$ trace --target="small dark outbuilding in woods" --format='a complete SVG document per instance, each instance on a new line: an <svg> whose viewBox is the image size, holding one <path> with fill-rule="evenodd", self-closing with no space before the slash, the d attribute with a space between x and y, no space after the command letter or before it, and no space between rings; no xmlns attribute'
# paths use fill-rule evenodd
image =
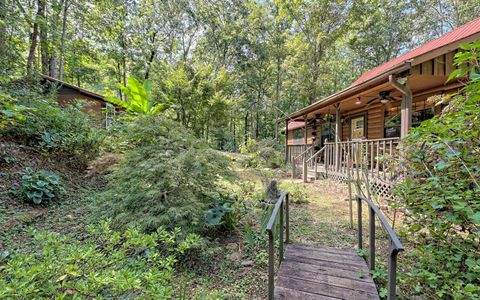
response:
<svg viewBox="0 0 480 300"><path fill-rule="evenodd" d="M104 125L108 127L113 119L116 113L122 109L106 101L104 96L84 89L49 76L41 74L41 82L48 90L55 89L56 91L57 99L58 103L62 106L72 105L79 101L86 101L83 105L85 112L92 113L97 116L99 121Z"/></svg>

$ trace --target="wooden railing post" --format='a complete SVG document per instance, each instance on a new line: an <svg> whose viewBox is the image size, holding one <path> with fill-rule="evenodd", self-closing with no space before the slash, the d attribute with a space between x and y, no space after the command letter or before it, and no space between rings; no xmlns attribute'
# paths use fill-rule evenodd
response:
<svg viewBox="0 0 480 300"><path fill-rule="evenodd" d="M394 249L391 244L390 247L390 256L388 268L388 286L387 290L388 294L387 296L387 300L394 300L396 296L396 278L397 260L398 250Z"/></svg>
<svg viewBox="0 0 480 300"><path fill-rule="evenodd" d="M305 156L303 158L303 182L306 183L308 182L308 177L307 179L308 173L307 162L306 155L305 153Z"/></svg>
<svg viewBox="0 0 480 300"><path fill-rule="evenodd" d="M375 213L373 209L374 208L369 207L369 267L370 271L376 270L375 269Z"/></svg>
<svg viewBox="0 0 480 300"><path fill-rule="evenodd" d="M293 159L291 163L292 165L292 179L295 179L296 175L296 161L294 160Z"/></svg>
<svg viewBox="0 0 480 300"><path fill-rule="evenodd" d="M290 241L289 234L289 194L287 193L285 197L285 204L286 222L285 230L286 232L286 238L285 242L287 245Z"/></svg>
<svg viewBox="0 0 480 300"><path fill-rule="evenodd" d="M274 300L274 255L275 257L274 250L274 237L273 232L269 231L268 233L269 237L269 259L268 280L268 296L269 300Z"/></svg>
<svg viewBox="0 0 480 300"><path fill-rule="evenodd" d="M362 208L361 197L360 199L357 195L356 199L357 201L357 214L358 222L357 220L358 226L358 249L363 249L363 239L362 220Z"/></svg>
<svg viewBox="0 0 480 300"><path fill-rule="evenodd" d="M269 264L268 271L268 299L273 300L274 298L274 288L275 266L275 228L277 225L279 242L279 266L284 258L284 246L289 243L290 236L289 235L289 209L288 205L289 197L289 193L282 193L282 195L277 199L266 227L268 234L269 243L268 244L268 250L269 254L268 259ZM278 224L276 224L277 215L280 214ZM285 230L286 238L284 241L284 231Z"/></svg>
<svg viewBox="0 0 480 300"><path fill-rule="evenodd" d="M284 225L284 205L283 200L280 206L280 208L279 226L278 231L279 229L279 264L283 261L284 255L284 239L283 235Z"/></svg>
<svg viewBox="0 0 480 300"><path fill-rule="evenodd" d="M356 196L358 207L358 219L359 228L358 226L359 236L359 249L363 248L362 236L361 213L361 202L364 201L368 204L369 210L369 217L370 221L369 226L369 245L370 249L369 266L370 270L375 270L375 219L377 216L381 224L388 234L390 242L388 269L387 300L394 300L396 295L396 280L397 256L400 251L404 251L404 247L393 229L377 205L369 199L359 195Z"/></svg>

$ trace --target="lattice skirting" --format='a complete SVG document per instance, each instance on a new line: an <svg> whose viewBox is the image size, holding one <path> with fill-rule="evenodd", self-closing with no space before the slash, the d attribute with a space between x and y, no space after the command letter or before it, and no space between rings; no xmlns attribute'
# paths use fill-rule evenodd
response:
<svg viewBox="0 0 480 300"><path fill-rule="evenodd" d="M395 197L392 192L394 187L394 185L390 183L384 182L380 180L371 179L370 184L370 188L372 192L383 199L388 200L395 200ZM322 172L322 176L328 178L336 182L344 184L348 183L348 177L340 173L330 172L326 174Z"/></svg>

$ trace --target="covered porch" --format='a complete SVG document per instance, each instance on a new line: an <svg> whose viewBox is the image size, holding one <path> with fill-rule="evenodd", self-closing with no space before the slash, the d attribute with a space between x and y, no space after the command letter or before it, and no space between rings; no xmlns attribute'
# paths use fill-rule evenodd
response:
<svg viewBox="0 0 480 300"><path fill-rule="evenodd" d="M324 177L345 183L356 172L361 171L365 173L370 186L385 196L399 179L398 173L388 162L399 160L398 142L405 137L410 129L440 113L443 106L439 100L450 94L459 92L463 86L461 80L448 81L448 77L455 68L454 57L461 43L466 43L480 38L479 32L469 35L455 32L443 36L367 72L345 89L322 99L284 118L285 126L285 161L292 165L292 175L296 177L301 176L305 182Z"/></svg>

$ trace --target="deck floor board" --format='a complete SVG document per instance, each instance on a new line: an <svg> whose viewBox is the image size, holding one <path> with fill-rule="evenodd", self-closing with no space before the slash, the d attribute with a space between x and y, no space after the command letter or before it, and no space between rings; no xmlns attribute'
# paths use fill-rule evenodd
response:
<svg viewBox="0 0 480 300"><path fill-rule="evenodd" d="M375 284L369 274L366 262L352 250L342 250L333 248L302 246L289 244L286 249L285 253L285 257L280 266L277 279L275 286L275 299L310 299L314 300L331 299L355 299L362 300L379 299Z"/></svg>

